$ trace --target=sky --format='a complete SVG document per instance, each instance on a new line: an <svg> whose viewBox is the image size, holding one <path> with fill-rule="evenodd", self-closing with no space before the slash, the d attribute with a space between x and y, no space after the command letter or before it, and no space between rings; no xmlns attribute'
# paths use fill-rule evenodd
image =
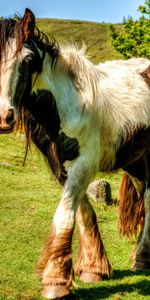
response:
<svg viewBox="0 0 150 300"><path fill-rule="evenodd" d="M12 0L0 0L0 16L7 17L12 17L16 12L23 16L24 10L26 7L30 8L34 13L37 18L55 18L59 19L80 20L90 21L94 22L117 23L121 23L124 17L127 18L130 16L132 16L134 20L137 20L141 14L137 10L139 6L144 4L145 0L72 0Z"/></svg>

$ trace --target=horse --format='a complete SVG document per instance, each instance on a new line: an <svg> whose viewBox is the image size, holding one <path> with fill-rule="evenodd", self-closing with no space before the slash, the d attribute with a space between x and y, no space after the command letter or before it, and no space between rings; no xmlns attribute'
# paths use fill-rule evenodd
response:
<svg viewBox="0 0 150 300"><path fill-rule="evenodd" d="M41 100L40 106L43 111L34 113L39 100L33 101L39 98L41 93L47 93L54 97L60 121L60 128L68 136L78 142L79 151L77 156L71 163L60 201L54 216L51 230L40 260L38 268L43 287L42 294L45 298L54 299L69 295L73 280L74 272L72 264L72 256L71 245L75 222L78 223L80 235L80 255L75 267L76 274L85 282L91 282L100 281L103 277L111 275L112 271L98 228L96 215L86 195L87 186L98 171L112 171L121 168L127 172L134 185L139 196L144 198L145 220L134 258L134 269L149 268L150 254L150 185L149 178L150 170L149 166L150 110L150 61L146 59L136 59L130 63L130 61L122 62L110 62L105 64L95 65L86 57L84 50L72 45L60 46L54 38L49 39L37 29L35 22L35 17L31 10L26 9L23 18L18 21L12 21L10 26L2 27L0 32L5 31L0 40L1 54L0 58L1 76L0 103L1 118L5 121L0 123L0 130L12 131L16 120L18 107L25 106L42 121L42 128L47 132L50 128L48 124L44 124L44 113L49 123L51 118L50 107L51 97L47 97L48 101L46 110L42 107L46 104ZM53 125L52 130L56 131Z"/></svg>

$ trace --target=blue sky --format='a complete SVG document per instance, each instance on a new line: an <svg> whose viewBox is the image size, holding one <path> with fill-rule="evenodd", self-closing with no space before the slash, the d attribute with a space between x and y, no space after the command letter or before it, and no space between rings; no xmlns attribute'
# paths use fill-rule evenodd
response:
<svg viewBox="0 0 150 300"><path fill-rule="evenodd" d="M139 18L140 14L136 9L146 1L142 0L73 0L75 1L69 0L0 0L0 16L6 17L10 17L15 13L23 14L25 8L27 7L31 9L34 13L36 17L43 17L63 19L84 20L98 22L106 22L117 23L122 22L124 16L126 17L131 16L135 19Z"/></svg>

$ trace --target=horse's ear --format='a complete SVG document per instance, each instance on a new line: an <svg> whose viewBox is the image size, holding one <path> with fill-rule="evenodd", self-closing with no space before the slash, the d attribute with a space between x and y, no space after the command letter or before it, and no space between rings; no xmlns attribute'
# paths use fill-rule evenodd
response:
<svg viewBox="0 0 150 300"><path fill-rule="evenodd" d="M26 8L25 11L24 15L21 22L22 26L22 30L24 34L24 39L26 43L34 34L35 26L35 17L33 13L30 9Z"/></svg>
<svg viewBox="0 0 150 300"><path fill-rule="evenodd" d="M150 65L147 69L147 76L150 81Z"/></svg>
<svg viewBox="0 0 150 300"><path fill-rule="evenodd" d="M150 86L150 65L149 65L146 70L144 70L141 74L141 75L146 81L149 86Z"/></svg>

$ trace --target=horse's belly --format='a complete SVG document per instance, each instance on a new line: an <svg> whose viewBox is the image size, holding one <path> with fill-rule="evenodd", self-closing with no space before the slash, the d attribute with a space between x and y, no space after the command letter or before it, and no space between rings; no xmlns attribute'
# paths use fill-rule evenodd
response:
<svg viewBox="0 0 150 300"><path fill-rule="evenodd" d="M128 166L139 160L144 159L144 155L145 156L149 155L150 151L150 127L146 128L147 129L141 128L140 130L136 131L136 133L132 135L133 136L124 143L122 145L118 150L116 154L116 162L114 167L115 169L120 168L121 168L125 169L127 165Z"/></svg>

